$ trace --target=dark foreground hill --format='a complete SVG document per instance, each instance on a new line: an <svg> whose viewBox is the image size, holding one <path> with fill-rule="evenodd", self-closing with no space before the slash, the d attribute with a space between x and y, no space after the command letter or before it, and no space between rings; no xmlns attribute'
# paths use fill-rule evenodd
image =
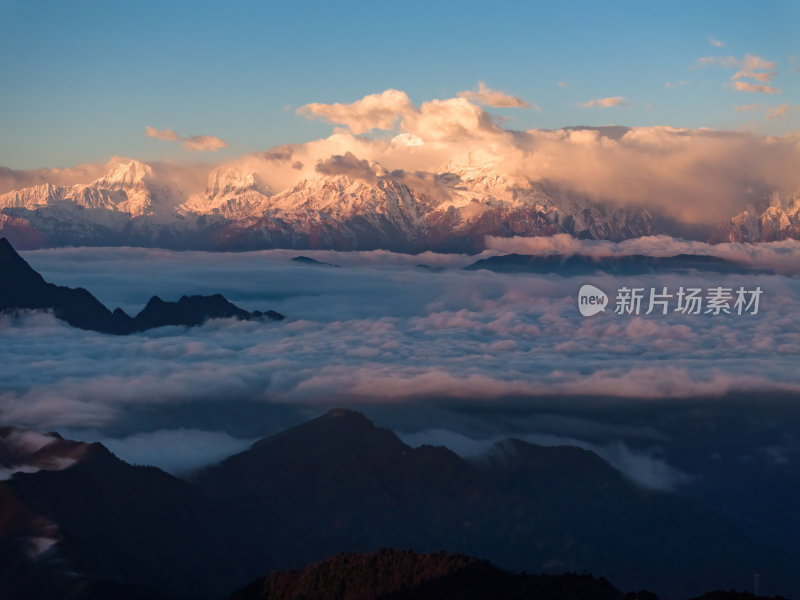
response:
<svg viewBox="0 0 800 600"><path fill-rule="evenodd" d="M390 430L376 427L360 413L338 410L257 442L249 449L184 481L154 468L128 465L99 444L85 444L8 428L0 430L0 456L5 474L0 481L0 597L5 599L117 597L90 594L116 586L133 594L142 589L173 598L222 598L268 572L296 568L346 552L374 552L385 547L406 548L423 553L449 552L481 557L505 569L554 575L569 572L600 574L622 589L650 589L667 598L685 598L714 589L741 589L752 583L752 573L760 572L771 593L796 594L798 583L794 566L785 556L752 543L719 514L677 494L640 489L594 453L574 447L539 447L514 439L499 443L481 461L468 461L442 447L408 447ZM452 577L455 587L496 579L513 590L534 581L501 575L481 562L474 571ZM419 592L435 583L409 578Z"/></svg>
<svg viewBox="0 0 800 600"><path fill-rule="evenodd" d="M59 286L47 282L19 255L5 238L0 238L0 313L25 309L52 310L55 316L78 328L119 335L123 335L168 325L196 326L212 318L224 318L282 320L284 316L274 311L258 312L248 312L232 304L219 294L208 296L182 296L178 302L165 302L156 296L152 297L143 310L133 318L118 308L112 312L85 289Z"/></svg>
<svg viewBox="0 0 800 600"><path fill-rule="evenodd" d="M623 600L623 594L604 579L597 579L589 575L566 574L558 575L529 575L503 571L489 562L465 556L444 553L420 554L409 551L384 549L378 552L369 554L351 553L340 555L302 569L272 573L253 582L233 595L230 600L441 600L449 598L463 600L485 600L495 598L506 600Z"/></svg>

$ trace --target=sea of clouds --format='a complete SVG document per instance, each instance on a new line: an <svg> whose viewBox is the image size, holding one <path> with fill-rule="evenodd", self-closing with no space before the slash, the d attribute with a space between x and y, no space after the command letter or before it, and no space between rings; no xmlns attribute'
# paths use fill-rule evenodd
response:
<svg viewBox="0 0 800 600"><path fill-rule="evenodd" d="M719 399L731 393L800 393L800 280L794 275L800 252L798 242L713 246L659 238L616 245L557 236L548 240L495 240L485 256L514 250L532 254L675 253L712 253L778 272L741 275L698 273L617 277L600 273L588 278L462 270L477 258L461 255L313 252L304 253L341 268L302 265L290 260L298 252L278 250L231 254L128 248L70 248L25 252L24 258L54 284L86 287L110 308L118 306L135 315L153 294L172 301L184 294L221 293L244 309L276 310L288 316L282 323L214 320L195 328L165 327L121 338L73 328L44 312L0 317L2 380L0 384L0 422L45 431L58 429L86 439L99 439L134 462L159 464L175 472L203 465L242 449L258 437L334 406L433 406L456 402L489 407L513 399L548 408ZM578 313L576 293L583 283L592 283L613 296L619 287L761 287L763 291L758 315L617 315L611 309L588 319ZM684 477L656 459L643 466L615 434L594 442L578 431L533 429L524 432L531 441L584 444L653 487L672 487ZM447 440L466 455L503 434L502 430L472 434L473 450L461 431L427 425L407 426L408 440ZM294 416L252 427L253 407L280 407Z"/></svg>

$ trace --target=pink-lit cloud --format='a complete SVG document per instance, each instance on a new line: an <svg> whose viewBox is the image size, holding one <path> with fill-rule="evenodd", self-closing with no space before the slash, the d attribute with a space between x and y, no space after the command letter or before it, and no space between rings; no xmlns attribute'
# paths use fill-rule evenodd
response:
<svg viewBox="0 0 800 600"><path fill-rule="evenodd" d="M626 99L620 95L615 97L609 97L590 100L581 104L581 108L600 107L613 107L626 105Z"/></svg>
<svg viewBox="0 0 800 600"><path fill-rule="evenodd" d="M147 137L158 139L166 141L176 141L181 139L179 135L174 130L167 128L160 130L148 125L146 128L146 133Z"/></svg>
<svg viewBox="0 0 800 600"><path fill-rule="evenodd" d="M480 81L478 91L465 91L457 93L459 97L463 97L486 106L497 107L503 107L524 108L531 107L531 104L521 98L510 95L504 92L488 88L484 81ZM537 110L541 110L537 105L532 106Z"/></svg>
<svg viewBox="0 0 800 600"><path fill-rule="evenodd" d="M756 104L742 105L734 107L734 110L738 112L751 112L756 111L761 109L762 105L759 103L754 103Z"/></svg>
<svg viewBox="0 0 800 600"><path fill-rule="evenodd" d="M770 61L758 55L748 53L741 59L731 56L719 56L705 57L698 59L693 68L717 65L727 68L739 67L739 70L730 77L734 89L745 92L774 93L781 93L780 89L767 85L777 73L773 71L777 66L776 61ZM752 79L758 83L747 82L740 79Z"/></svg>
<svg viewBox="0 0 800 600"><path fill-rule="evenodd" d="M791 112L800 110L800 105L791 105L788 103L783 103L775 107L768 107L766 110L766 115L767 119L771 120L779 118L784 117Z"/></svg>
<svg viewBox="0 0 800 600"><path fill-rule="evenodd" d="M436 99L424 102L418 107L413 104L405 93L397 90L387 90L379 94L372 94L349 104L330 104L312 103L299 108L298 114L309 117L320 117L332 123L344 125L354 134L361 134L374 129L389 130L398 129L423 141L450 141L470 138L501 135L503 131L496 123L493 117L474 102L464 96L442 100Z"/></svg>
<svg viewBox="0 0 800 600"><path fill-rule="evenodd" d="M337 126L328 137L253 153L227 161L218 167L255 176L264 194L284 194L307 179L336 172L353 173L371 180L380 171L438 202L454 201L455 190L436 177L440 172L479 173L488 168L506 178L499 188L485 193L506 194L508 185L544 184L556 201L573 202L575 197L610 203L615 206L643 207L666 214L680 222L714 225L736 214L771 190L792 190L800 187L800 175L796 168L800 155L796 133L771 138L754 133L660 127L575 128L519 131L506 130L486 108L464 96L429 100L415 105L403 91L388 90L345 104L308 104L298 110L304 116L323 119ZM97 164L56 171L0 171L0 190L6 191L44 182L88 183L99 178L110 166ZM153 180L179 187L189 195L203 194L213 165L153 163ZM149 134L198 147L219 145L212 139L174 138L178 133L150 128ZM792 105L769 109L773 119L787 115ZM595 100L595 106L619 104L622 96ZM750 68L765 64L751 58ZM367 136L373 129L387 132ZM733 84L747 84L739 78Z"/></svg>
<svg viewBox="0 0 800 600"><path fill-rule="evenodd" d="M740 91L773 94L781 93L781 89L775 88L769 85L761 85L748 82L739 81L735 81L733 85L735 89Z"/></svg>
<svg viewBox="0 0 800 600"><path fill-rule="evenodd" d="M182 148L188 151L209 151L213 152L228 147L228 144L223 140L217 137L208 135L194 135L183 138L182 144Z"/></svg>
<svg viewBox="0 0 800 600"><path fill-rule="evenodd" d="M758 55L746 54L740 65L740 70L733 75L732 79L751 78L763 83L768 83L776 73L766 71L777 67L776 63L772 61L768 61Z"/></svg>
<svg viewBox="0 0 800 600"><path fill-rule="evenodd" d="M228 147L228 144L220 138L208 135L194 135L183 137L173 130L168 128L160 130L148 125L145 131L147 137L168 141L180 141L183 149L190 152L201 151L206 151L213 152Z"/></svg>
<svg viewBox="0 0 800 600"><path fill-rule="evenodd" d="M693 67L705 67L715 65L719 65L726 68L729 68L737 66L741 64L740 60L733 56L711 56L699 58Z"/></svg>
<svg viewBox="0 0 800 600"><path fill-rule="evenodd" d="M298 114L308 117L318 117L332 123L346 125L354 134L360 134L375 129L390 130L394 128L400 116L414 111L414 107L407 94L399 90L389 89L381 93L368 95L361 99L348 104L335 103L331 104L315 103L307 104L297 109Z"/></svg>

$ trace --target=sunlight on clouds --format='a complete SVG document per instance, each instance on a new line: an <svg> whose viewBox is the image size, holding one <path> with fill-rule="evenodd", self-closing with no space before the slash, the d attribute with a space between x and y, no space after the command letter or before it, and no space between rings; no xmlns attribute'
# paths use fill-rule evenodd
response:
<svg viewBox="0 0 800 600"><path fill-rule="evenodd" d="M768 85L759 85L748 82L739 81L735 81L733 85L739 91L773 94L781 93L781 90Z"/></svg>
<svg viewBox="0 0 800 600"><path fill-rule="evenodd" d="M627 104L626 99L620 96L609 97L590 100L581 104L581 108L600 107L610 107L623 106Z"/></svg>
<svg viewBox="0 0 800 600"><path fill-rule="evenodd" d="M774 72L763 72L767 70L776 68L776 62L768 61L759 56L751 54L746 54L740 65L741 69L731 77L732 79L751 78L763 83L768 83L776 73Z"/></svg>
<svg viewBox="0 0 800 600"><path fill-rule="evenodd" d="M314 103L307 104L297 109L297 114L308 117L319 117L329 122L346 125L354 134L364 133L373 129L391 130L402 115L412 112L414 108L406 93L398 90L389 89L379 94L370 94L361 99L349 104L336 103L332 104Z"/></svg>
<svg viewBox="0 0 800 600"><path fill-rule="evenodd" d="M209 151L214 152L228 146L226 142L218 137L206 135L193 135L186 137L179 136L177 132L168 128L160 130L148 125L145 130L147 137L168 141L180 141L183 149L189 151Z"/></svg>
<svg viewBox="0 0 800 600"><path fill-rule="evenodd" d="M760 103L754 103L756 104L742 105L734 107L734 110L738 112L750 112L759 110L762 106Z"/></svg>
<svg viewBox="0 0 800 600"><path fill-rule="evenodd" d="M782 103L781 105L774 107L768 107L766 110L766 117L771 120L774 119L784 117L791 112L800 110L800 105L791 105L787 103Z"/></svg>
<svg viewBox="0 0 800 600"><path fill-rule="evenodd" d="M517 97L509 95L504 92L488 88L484 81L480 81L478 91L465 91L457 93L459 97L464 97L468 99L487 106L496 107L503 107L526 108L531 107L531 104ZM541 110L537 105L532 106L537 110Z"/></svg>

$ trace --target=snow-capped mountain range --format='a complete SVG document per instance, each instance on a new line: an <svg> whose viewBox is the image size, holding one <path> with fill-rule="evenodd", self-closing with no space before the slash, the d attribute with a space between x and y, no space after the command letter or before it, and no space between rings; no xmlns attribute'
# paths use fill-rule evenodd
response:
<svg viewBox="0 0 800 600"><path fill-rule="evenodd" d="M712 235L712 241L719 242L746 242L775 241L789 238L800 239L800 191L793 194L783 194L776 191L731 218L729 222L720 225Z"/></svg>
<svg viewBox="0 0 800 600"><path fill-rule="evenodd" d="M532 182L508 175L494 163L464 166L449 162L436 173L416 174L389 172L372 162L364 174L328 174L317 172L282 190L273 190L256 174L233 163L219 166L210 171L204 191L192 193L156 177L150 165L133 160L116 163L104 176L90 183L67 186L44 184L0 194L0 230L23 247L73 245L131 245L203 249L318 248L348 250L384 249L411 252L429 250L474 252L483 249L485 236L529 236L568 233L581 238L619 240L660 233L656 217L647 210L594 202L540 182ZM789 210L781 209L776 199L758 215L746 211L731 221L730 230L717 230L721 238L756 240L786 237L786 232L798 232L799 196Z"/></svg>

